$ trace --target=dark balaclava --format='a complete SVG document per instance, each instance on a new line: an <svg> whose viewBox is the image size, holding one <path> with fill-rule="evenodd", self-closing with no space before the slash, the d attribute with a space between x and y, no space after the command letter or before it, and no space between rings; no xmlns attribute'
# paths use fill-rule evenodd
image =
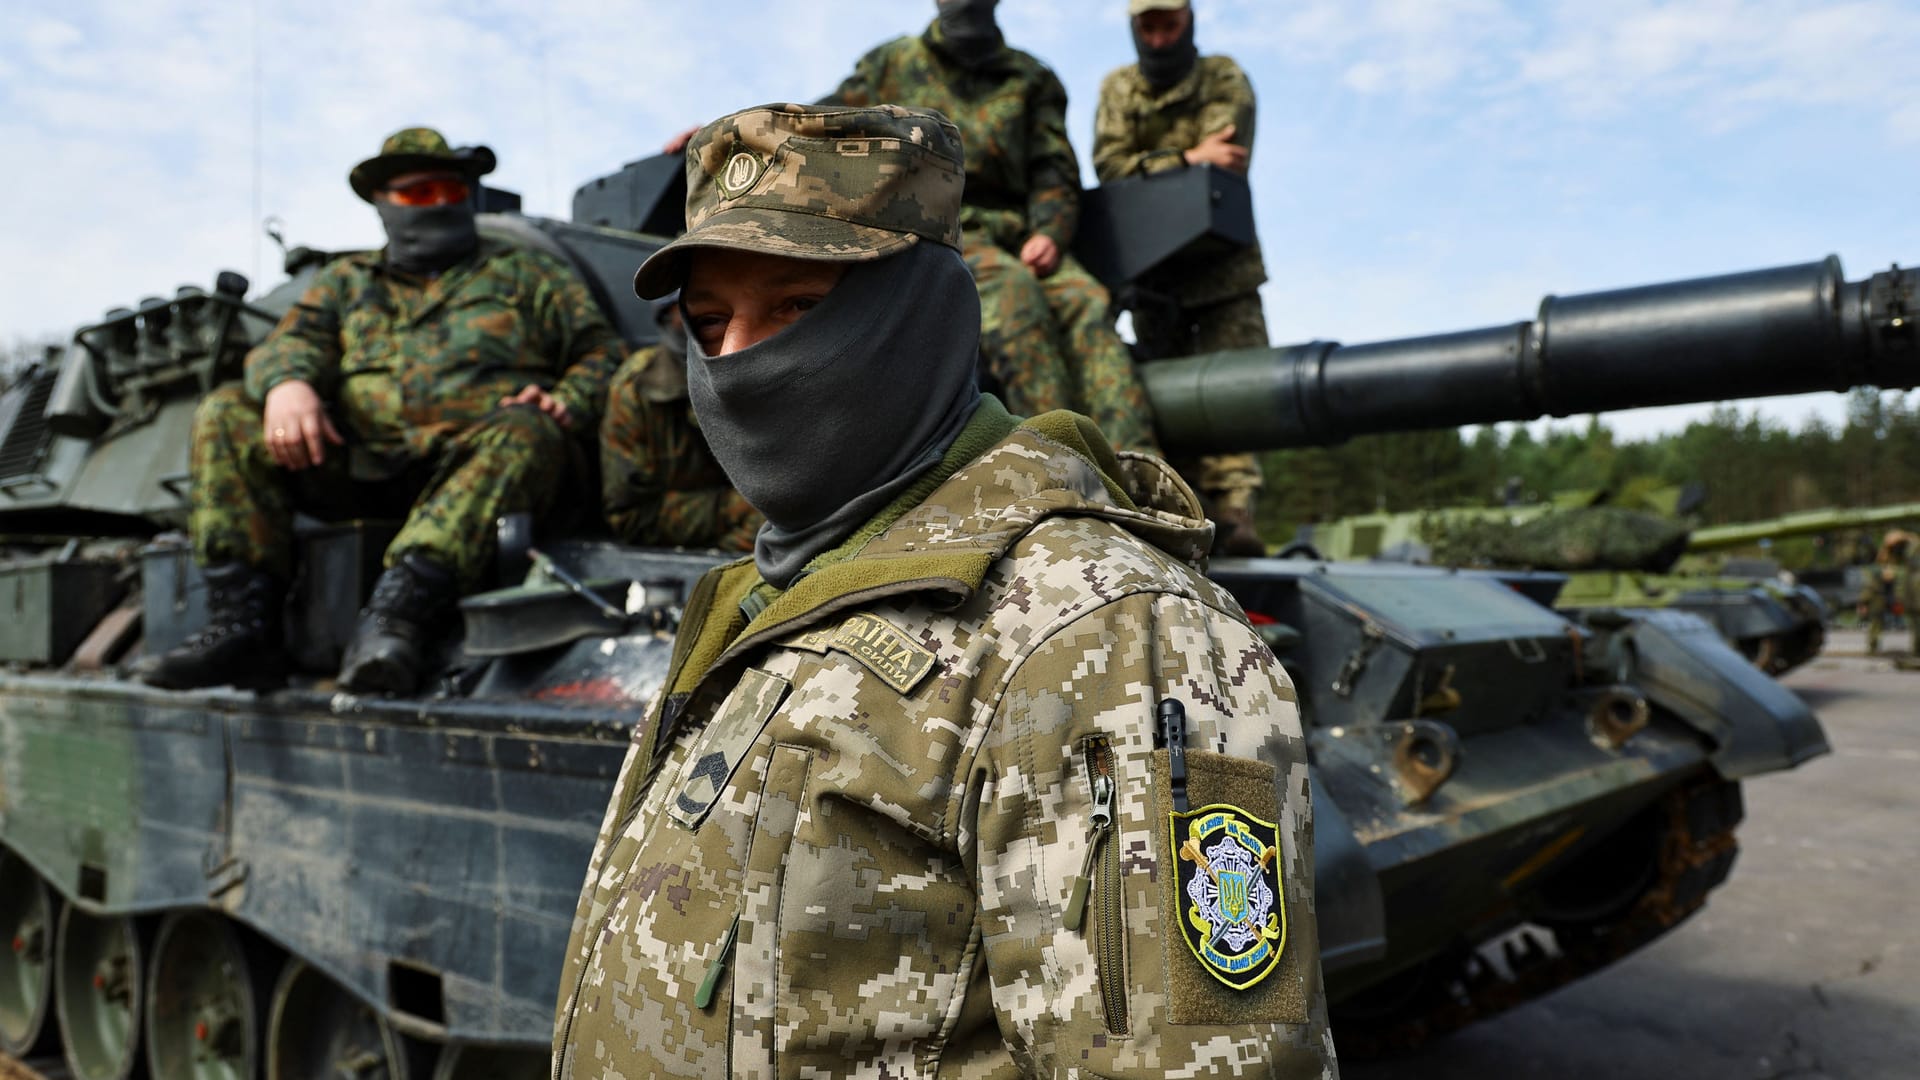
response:
<svg viewBox="0 0 1920 1080"><path fill-rule="evenodd" d="M1197 63L1198 54L1195 42L1195 17L1190 6L1187 29L1175 42L1158 49L1150 48L1142 39L1136 24L1131 27L1140 70L1150 86L1157 91L1169 89L1187 76Z"/></svg>
<svg viewBox="0 0 1920 1080"><path fill-rule="evenodd" d="M994 17L998 0L939 0L937 21L942 39L948 52L963 65L970 68L979 66L997 54L1004 44L1004 39Z"/></svg>
<svg viewBox="0 0 1920 1080"><path fill-rule="evenodd" d="M479 247L475 206L471 200L442 206L405 206L383 201L375 203L387 235L386 263L394 269L414 274L434 274L445 270L473 253Z"/></svg>
<svg viewBox="0 0 1920 1080"><path fill-rule="evenodd" d="M981 397L975 382L981 314L976 286L960 254L944 245L922 242L888 258L853 264L823 301L786 329L748 348L716 358L707 357L697 339L689 338L688 377L690 400L713 454L741 495L769 519L756 537L755 561L764 580L785 589L814 557L840 544L902 493L926 469L938 463L971 417Z"/></svg>

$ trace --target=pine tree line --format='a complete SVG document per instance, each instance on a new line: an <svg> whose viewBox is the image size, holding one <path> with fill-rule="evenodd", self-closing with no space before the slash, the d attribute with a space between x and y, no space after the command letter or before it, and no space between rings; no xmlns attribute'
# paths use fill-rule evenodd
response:
<svg viewBox="0 0 1920 1080"><path fill-rule="evenodd" d="M1275 451L1261 456L1268 480L1259 515L1265 536L1278 543L1291 538L1298 526L1360 513L1499 504L1511 487L1526 501L1539 501L1565 491L1704 484L1708 495L1696 523L1717 524L1755 521L1804 510L1920 502L1920 396L1863 389L1850 393L1844 422L1837 427L1812 417L1796 430L1734 405L1719 405L1706 420L1652 440L1623 443L1599 416L1581 425L1554 426L1540 439L1523 425L1361 437L1337 447ZM1790 566L1852 558L1824 542L1809 540L1777 544L1773 554Z"/></svg>

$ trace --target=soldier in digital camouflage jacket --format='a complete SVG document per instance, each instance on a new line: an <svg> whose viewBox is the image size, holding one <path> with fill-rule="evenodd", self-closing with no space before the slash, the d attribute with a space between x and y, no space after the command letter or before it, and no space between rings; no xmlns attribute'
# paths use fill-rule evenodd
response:
<svg viewBox="0 0 1920 1080"><path fill-rule="evenodd" d="M1015 413L1029 415L1064 407L1091 415L1118 447L1156 450L1150 407L1126 346L1114 332L1108 292L1068 252L1079 222L1079 162L1066 133L1066 91L1055 74L1033 55L1004 45L994 27L985 46L969 52L953 43L943 18L919 35L901 37L874 48L858 61L853 72L825 102L857 106L891 103L941 112L960 128L967 161L962 250L980 288L984 359ZM1060 253L1057 269L1040 273L1022 261L1022 250L1033 237L1047 237Z"/></svg>
<svg viewBox="0 0 1920 1080"><path fill-rule="evenodd" d="M1182 169L1216 156L1244 175L1255 135L1255 97L1250 81L1231 57L1197 54L1192 50L1193 14L1188 0L1129 0L1128 9L1141 61L1115 68L1103 80L1096 115L1093 164L1101 182ZM1134 331L1144 357L1151 360L1239 348L1266 347L1270 343L1258 290L1267 277L1258 243L1226 254L1215 251L1171 259L1135 283L1132 311ZM1253 505L1263 482L1258 461L1252 453L1234 453L1176 462L1229 532L1233 554L1265 554L1252 527ZM1157 51L1169 61L1155 66L1156 50L1142 39L1142 19L1168 19L1185 23L1175 45Z"/></svg>
<svg viewBox="0 0 1920 1080"><path fill-rule="evenodd" d="M1086 419L1058 411L1022 422L983 397L935 464L781 589L768 583L756 558L717 567L691 593L664 688L637 729L594 850L568 950L555 1033L554 1077L1334 1076L1318 966L1307 764L1293 686L1231 598L1199 572L1211 537L1187 487L1158 458L1114 451ZM689 233L641 269L642 289L670 287L671 267L704 243L823 260L954 241L958 186L905 148L957 154L954 131L926 113L772 106L717 120L689 150ZM829 299L794 325L849 310Z"/></svg>

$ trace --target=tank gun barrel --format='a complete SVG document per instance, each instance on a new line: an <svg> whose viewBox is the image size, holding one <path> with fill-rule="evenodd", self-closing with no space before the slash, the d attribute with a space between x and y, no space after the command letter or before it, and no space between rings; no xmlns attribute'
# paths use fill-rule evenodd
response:
<svg viewBox="0 0 1920 1080"><path fill-rule="evenodd" d="M1694 530L1689 539L1688 550L1696 553L1713 551L1753 544L1765 539L1778 539L1836 531L1920 521L1920 503L1905 503L1888 506L1856 509L1827 509L1795 513L1764 521L1705 527Z"/></svg>
<svg viewBox="0 0 1920 1080"><path fill-rule="evenodd" d="M1273 349L1236 350L1148 364L1142 369L1164 444L1182 451L1271 449L1336 444L1356 435L1444 428L1664 405L1848 389L1860 385L1905 389L1920 384L1920 273L1895 267L1858 282L1846 281L1837 256L1819 262L1542 300L1532 321L1461 332L1350 346L1318 341Z"/></svg>

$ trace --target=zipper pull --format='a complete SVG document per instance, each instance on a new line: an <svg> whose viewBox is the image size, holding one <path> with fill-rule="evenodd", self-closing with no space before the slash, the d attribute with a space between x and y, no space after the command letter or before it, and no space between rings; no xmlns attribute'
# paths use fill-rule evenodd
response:
<svg viewBox="0 0 1920 1080"><path fill-rule="evenodd" d="M1158 704L1159 740L1169 754L1169 778L1174 811L1184 813L1189 810L1187 791L1187 770L1185 756L1187 739L1186 716L1183 704L1177 699L1169 697Z"/></svg>
<svg viewBox="0 0 1920 1080"><path fill-rule="evenodd" d="M1093 875L1094 861L1112 824L1112 810L1115 787L1113 779L1096 773L1092 778L1093 804L1087 849L1081 872L1075 879L1063 921L1065 928L1071 931L1079 931L1084 923L1084 916Z"/></svg>
<svg viewBox="0 0 1920 1080"><path fill-rule="evenodd" d="M704 1010L712 1004L720 977L725 967L736 939L740 916L736 915L729 927L714 958L709 964L694 997L694 1004L696 1008Z"/></svg>

